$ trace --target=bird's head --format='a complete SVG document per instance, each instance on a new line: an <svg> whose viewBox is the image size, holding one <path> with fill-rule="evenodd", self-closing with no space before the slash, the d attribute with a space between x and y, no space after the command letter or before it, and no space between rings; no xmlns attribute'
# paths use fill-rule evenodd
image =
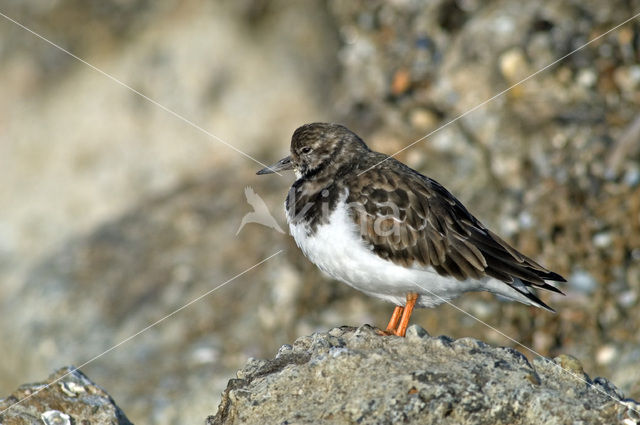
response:
<svg viewBox="0 0 640 425"><path fill-rule="evenodd" d="M288 170L294 170L298 178L310 178L327 173L334 173L343 166L353 162L364 152L368 151L366 144L354 133L342 125L329 123L311 123L302 126L295 130L291 142L291 155L284 158L272 165L261 170L256 174L266 174Z"/></svg>

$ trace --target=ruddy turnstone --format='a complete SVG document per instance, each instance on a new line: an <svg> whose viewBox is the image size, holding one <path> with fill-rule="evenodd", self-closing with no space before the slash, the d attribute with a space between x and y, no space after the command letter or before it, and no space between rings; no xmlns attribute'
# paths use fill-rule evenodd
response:
<svg viewBox="0 0 640 425"><path fill-rule="evenodd" d="M537 288L563 293L546 281L565 282L563 277L543 267L518 251L486 227L467 210L464 205L440 184L389 156L370 150L358 136L342 125L325 123L314 123L301 126L294 132L291 142L291 155L256 173L265 174L294 169L297 178L290 190L285 202L286 214L292 236L307 258L331 276L369 295L391 302L396 305L385 333L404 336L414 307L433 307L470 291L488 291L519 302L554 311L536 296L532 289Z"/></svg>

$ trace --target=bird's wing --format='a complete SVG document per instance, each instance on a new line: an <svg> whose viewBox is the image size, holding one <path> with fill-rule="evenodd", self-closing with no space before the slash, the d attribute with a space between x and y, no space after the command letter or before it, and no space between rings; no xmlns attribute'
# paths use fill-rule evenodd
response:
<svg viewBox="0 0 640 425"><path fill-rule="evenodd" d="M470 278L494 277L510 285L527 297L533 296L537 303L544 304L528 291L520 289L518 279L527 285L562 293L544 281L565 281L561 276L543 267L519 252L480 223L456 198L437 182L407 168L401 174L390 167L383 171L373 169L367 172L367 179L355 179L350 188L348 201L352 207L351 213L364 240L378 256L404 266L430 266L440 274L463 280Z"/></svg>

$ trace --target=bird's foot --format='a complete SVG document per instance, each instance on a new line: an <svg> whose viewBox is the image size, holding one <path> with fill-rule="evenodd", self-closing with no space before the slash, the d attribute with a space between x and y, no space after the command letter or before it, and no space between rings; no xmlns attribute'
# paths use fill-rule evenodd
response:
<svg viewBox="0 0 640 425"><path fill-rule="evenodd" d="M406 303L405 307L400 306L396 306L393 313L386 330L376 329L377 335L386 336L394 335L396 336L405 337L410 318L418 297L418 293L408 293L406 297Z"/></svg>
<svg viewBox="0 0 640 425"><path fill-rule="evenodd" d="M376 334L380 336L390 336L395 335L394 332L394 330L388 330L390 329L385 330L379 329L381 328L376 328L375 331Z"/></svg>

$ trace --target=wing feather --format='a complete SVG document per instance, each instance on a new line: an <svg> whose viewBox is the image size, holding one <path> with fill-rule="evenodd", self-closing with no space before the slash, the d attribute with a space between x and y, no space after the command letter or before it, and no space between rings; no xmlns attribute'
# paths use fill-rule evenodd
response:
<svg viewBox="0 0 640 425"><path fill-rule="evenodd" d="M530 299L537 298L532 294L528 294L526 287L531 286L562 293L544 281L565 281L561 276L546 269L514 248L482 224L451 194L437 182L409 169L410 173L402 172L389 167L369 170L368 181L355 183L350 187L348 202L359 203L358 213L353 215L361 230L361 236L377 255L400 265L419 267L430 266L440 274L463 280L470 278L478 279L487 276L498 279L513 287L521 281L525 285L517 290Z"/></svg>

